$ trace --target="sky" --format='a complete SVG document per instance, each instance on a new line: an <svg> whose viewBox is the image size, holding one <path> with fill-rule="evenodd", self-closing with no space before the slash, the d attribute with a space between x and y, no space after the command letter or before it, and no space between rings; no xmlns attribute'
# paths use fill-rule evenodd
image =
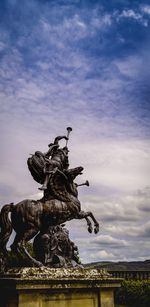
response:
<svg viewBox="0 0 150 307"><path fill-rule="evenodd" d="M85 220L74 220L66 223L70 233L70 238L78 245L81 259L83 263L99 261L137 261L149 259L150 253L149 239L150 231L150 223L149 219L150 209L149 201L150 197L150 100L149 96L150 62L150 5L148 0L143 1L113 0L108 1L72 0L0 0L0 140L1 144L0 157L0 206L10 202L16 203L26 198L39 199L42 195L38 189L39 185L34 181L27 167L27 158L37 150L46 152L49 144L56 136L66 134L66 127L71 126L73 130L70 136L69 145L69 155L70 167L84 166L84 173L76 182L81 183L88 179L91 187L79 187L79 194L82 210L92 211L100 224L100 231L97 235L88 233Z"/></svg>

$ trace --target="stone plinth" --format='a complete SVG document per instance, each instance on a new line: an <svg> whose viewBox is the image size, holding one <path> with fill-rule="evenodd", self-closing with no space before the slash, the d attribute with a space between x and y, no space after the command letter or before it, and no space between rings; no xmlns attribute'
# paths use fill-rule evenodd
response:
<svg viewBox="0 0 150 307"><path fill-rule="evenodd" d="M43 267L41 268L31 268L13 269L2 275L0 275L0 307L81 307L114 307L114 289L120 286L121 279L114 279L105 270L81 269L51 269Z"/></svg>

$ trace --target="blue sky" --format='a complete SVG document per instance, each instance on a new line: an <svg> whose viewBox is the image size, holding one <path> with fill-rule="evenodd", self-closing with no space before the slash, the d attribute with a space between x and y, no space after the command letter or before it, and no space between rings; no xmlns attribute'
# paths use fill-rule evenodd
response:
<svg viewBox="0 0 150 307"><path fill-rule="evenodd" d="M82 164L86 169L82 180L89 179L91 186L87 188L80 188L80 197L83 211L91 209L102 225L100 234L96 236L87 233L85 221L73 221L68 224L71 236L78 245L80 250L80 255L84 262L103 260L141 260L149 258L148 236L150 232L149 214L150 178L150 119L149 87L150 71L150 8L149 1L80 1L76 0L52 1L32 0L28 1L18 0L0 1L0 123L1 143L0 162L1 166L0 185L1 205L8 202L16 202L28 197L33 198L40 197L37 185L32 179L26 165L27 157L36 150L46 151L48 145L55 136L64 133L68 125L73 127L71 139L69 143L71 168Z"/></svg>

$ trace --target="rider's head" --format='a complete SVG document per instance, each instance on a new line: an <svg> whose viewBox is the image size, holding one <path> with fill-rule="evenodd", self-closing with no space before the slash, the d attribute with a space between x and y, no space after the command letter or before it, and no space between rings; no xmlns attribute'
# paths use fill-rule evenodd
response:
<svg viewBox="0 0 150 307"><path fill-rule="evenodd" d="M49 150L51 153L52 156L58 149L59 147L60 146L52 143L51 143L47 146L49 146Z"/></svg>

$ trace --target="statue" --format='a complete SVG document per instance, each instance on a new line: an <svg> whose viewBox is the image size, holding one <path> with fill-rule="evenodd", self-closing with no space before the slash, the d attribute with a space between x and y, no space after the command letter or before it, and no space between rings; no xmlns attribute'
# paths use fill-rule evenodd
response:
<svg viewBox="0 0 150 307"><path fill-rule="evenodd" d="M68 155L69 151L67 146L70 132L72 131L72 127L67 127L67 136L60 136L56 137L53 143L49 144L49 149L47 153L43 153L37 150L27 161L28 167L35 181L43 185L39 189L43 191L43 196L41 199L37 200L26 199L14 205L13 203L7 204L3 206L0 215L0 241L1 267L4 267L4 263L8 253L6 246L13 229L15 230L16 234L13 244L11 246L11 250L18 254L23 253L31 262L33 266L67 267L68 266L80 265L78 254L78 250L74 243L69 238L67 230L63 225L65 222L73 219L86 219L88 231L91 233L93 229L91 219L94 223L94 232L98 234L99 228L99 224L91 212L85 212L81 210L81 205L78 196L78 186L84 185L90 186L88 181L82 184L77 185L74 181L77 176L81 175L83 171L83 167L69 168L69 162ZM33 246L35 257L31 256L26 247L26 243L32 239L34 239ZM63 138L67 141L63 148L60 148L59 143Z"/></svg>
<svg viewBox="0 0 150 307"><path fill-rule="evenodd" d="M30 171L33 177L37 182L42 183L43 183L43 186L38 189L43 190L47 190L47 186L49 181L50 175L50 174L55 173L57 169L61 170L66 169L69 167L68 156L68 151L67 147L60 149L59 146L58 142L62 139L69 139L65 136L59 136L55 138L54 143L48 144L49 148L48 152L44 154L39 151L36 151L34 155L32 157L28 158L27 163Z"/></svg>
<svg viewBox="0 0 150 307"><path fill-rule="evenodd" d="M50 226L46 233L42 234L41 231L35 238L33 244L33 249L37 260L41 262L45 265L49 267L69 267L73 266L76 267L81 266L81 264L79 258L79 254L77 246L69 239L69 234L68 229L64 228L64 224L60 225L51 227Z"/></svg>

